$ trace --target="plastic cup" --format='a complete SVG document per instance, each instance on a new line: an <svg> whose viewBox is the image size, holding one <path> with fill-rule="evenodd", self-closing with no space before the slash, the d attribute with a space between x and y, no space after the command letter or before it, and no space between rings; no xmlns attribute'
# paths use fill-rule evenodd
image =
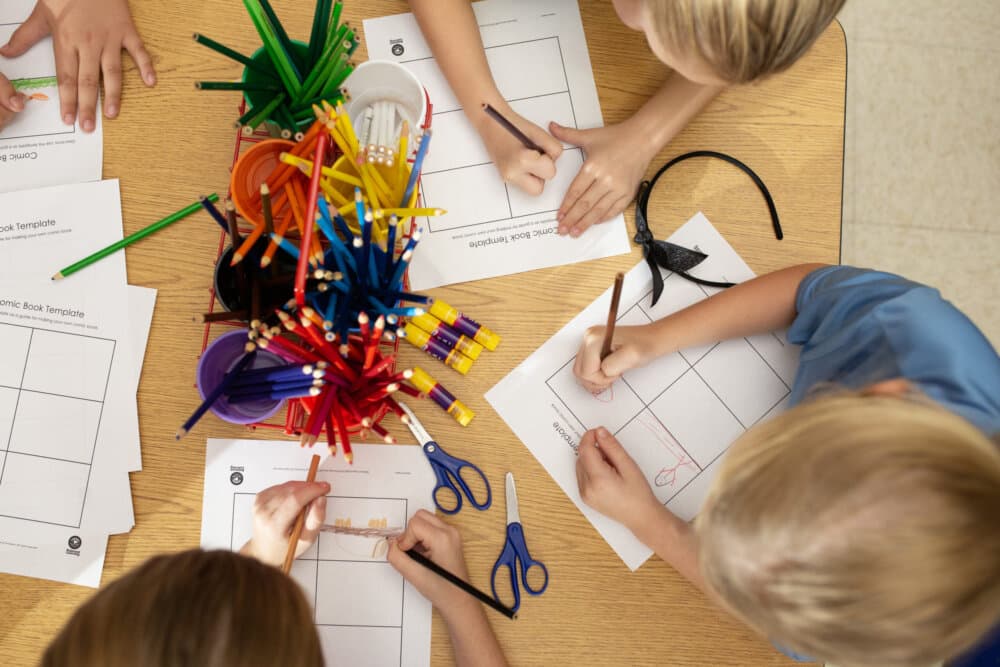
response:
<svg viewBox="0 0 1000 667"><path fill-rule="evenodd" d="M411 132L410 145L412 146L419 127L429 125L427 94L416 76L405 67L395 62L384 60L370 60L359 65L344 82L344 87L348 90L350 97L345 106L354 127L360 128L363 114L366 108L379 101L389 101L396 104L398 113L409 122Z"/></svg>
<svg viewBox="0 0 1000 667"><path fill-rule="evenodd" d="M203 401L206 396L206 386L210 390L218 385L225 376L245 353L247 338L246 331L242 329L225 333L210 344L199 359L196 374L196 386ZM210 407L210 411L223 420L231 423L244 425L266 420L275 414L282 407L283 400L262 400L230 404L224 394ZM259 350L247 369L268 368L279 367L288 365L283 359L265 350Z"/></svg>

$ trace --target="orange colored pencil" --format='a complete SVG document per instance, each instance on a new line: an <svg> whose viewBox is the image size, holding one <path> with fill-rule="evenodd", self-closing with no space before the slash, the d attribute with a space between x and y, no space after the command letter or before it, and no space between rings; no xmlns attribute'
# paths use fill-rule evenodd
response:
<svg viewBox="0 0 1000 667"><path fill-rule="evenodd" d="M302 532L309 507L305 506L299 514L294 525L290 536L289 543L282 569L285 574L289 573L294 560L298 542ZM317 455L313 455L311 460L306 482L314 482L317 474L321 458Z"/></svg>

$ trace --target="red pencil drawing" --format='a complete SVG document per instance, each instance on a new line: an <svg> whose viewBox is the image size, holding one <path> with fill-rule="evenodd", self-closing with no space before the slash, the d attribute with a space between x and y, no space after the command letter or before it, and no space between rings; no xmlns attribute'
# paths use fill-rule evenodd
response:
<svg viewBox="0 0 1000 667"><path fill-rule="evenodd" d="M671 456L675 462L671 465L665 466L658 471L654 479L654 483L656 487L673 486L676 482L678 470L683 467L693 465L693 462L658 421L644 413L638 416L637 420L663 447Z"/></svg>
<svg viewBox="0 0 1000 667"><path fill-rule="evenodd" d="M614 398L614 385L612 385L607 388L599 392L592 394L595 400L602 403L609 403L613 402Z"/></svg>

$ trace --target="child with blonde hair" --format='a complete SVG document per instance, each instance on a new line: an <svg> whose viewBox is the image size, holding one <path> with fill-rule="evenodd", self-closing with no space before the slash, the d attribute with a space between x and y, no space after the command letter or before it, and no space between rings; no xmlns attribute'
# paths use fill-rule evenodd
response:
<svg viewBox="0 0 1000 667"><path fill-rule="evenodd" d="M782 648L842 666L923 667L967 653L968 664L997 647L983 637L1000 622L1000 449L993 439L1000 431L1000 357L974 324L932 289L890 274L847 267L803 265L753 279L646 326L615 328L612 354L600 360L603 326L588 330L573 368L580 382L590 390L602 390L626 372L676 350L787 327L789 341L803 348L788 412L750 429L729 448L693 528L673 515L655 498L641 470L611 433L599 427L581 439L577 469L581 498L595 509L626 525L636 536L734 614Z"/></svg>
<svg viewBox="0 0 1000 667"><path fill-rule="evenodd" d="M216 667L323 667L324 658L312 611L299 585L280 571L294 522L302 509L308 507L306 523L295 552L300 555L315 541L324 519L329 483L293 481L261 491L254 504L254 537L239 552L193 550L153 558L107 586L76 611L45 652L39 667L182 667L201 665ZM403 535L391 541L387 561L438 609L448 627L457 665L501 667L507 664L480 603L406 555L405 551L414 548L436 563L468 581L459 531L422 509L409 520ZM339 664L335 656L325 656L331 664Z"/></svg>
<svg viewBox="0 0 1000 667"><path fill-rule="evenodd" d="M590 129L575 129L549 122L548 132L514 112L497 89L488 65L476 20L468 0L410 0L411 7L436 61L504 180L535 196L555 174L563 143L581 146L587 159L571 184L557 214L558 233L578 236L591 226L620 214L632 199L650 161L726 86L755 81L788 68L803 55L832 21L846 0L613 0L614 7L623 24L643 34L653 53L673 71L659 90L627 120L616 125ZM482 104L490 103L545 151L544 155L526 148L482 111ZM530 77L531 63L526 62L524 71Z"/></svg>

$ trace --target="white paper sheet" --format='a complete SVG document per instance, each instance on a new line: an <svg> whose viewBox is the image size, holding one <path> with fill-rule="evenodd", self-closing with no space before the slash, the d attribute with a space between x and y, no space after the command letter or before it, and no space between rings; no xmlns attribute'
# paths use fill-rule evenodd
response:
<svg viewBox="0 0 1000 667"><path fill-rule="evenodd" d="M433 107L433 137L421 177L426 204L449 211L442 217L417 219L425 234L409 268L409 278L415 290L595 259L630 252L623 216L590 229L578 239L556 235L556 213L565 193L584 160L581 149L567 145L557 164L557 174L537 199L505 185L434 60L412 13L365 20L363 26L369 58L397 61L412 71L426 88ZM569 127L588 128L604 125L576 0L486 0L473 3L490 67L499 90L515 111L545 129L552 120Z"/></svg>
<svg viewBox="0 0 1000 667"><path fill-rule="evenodd" d="M20 91L27 95L42 95L49 99L29 99L24 109L0 133L0 193L59 184L93 181L101 178L103 154L102 114L99 107L96 116L96 129L90 134L84 133L78 124L66 126L61 120L58 88L48 80L56 76L55 59L51 37L45 37L19 58L6 59L0 56L0 72L13 81L24 81L28 86ZM0 44L6 43L11 35L30 14L36 0L4 0L0 5Z"/></svg>
<svg viewBox="0 0 1000 667"><path fill-rule="evenodd" d="M373 555L373 539L322 532L316 544L296 560L290 573L301 585L315 611L315 619L328 664L406 667L430 665L431 605L386 562L383 555ZM327 506L327 523L350 521L350 525L366 526L373 521L400 528L419 508L435 511L430 494L435 478L419 446L354 445L355 465L347 465L342 458L324 458L316 478L332 484ZM256 493L270 486L305 478L312 453L289 442L209 440L207 445L201 547L238 550L252 535L252 506Z"/></svg>
<svg viewBox="0 0 1000 667"><path fill-rule="evenodd" d="M123 433L124 442L134 441L134 446L127 451L127 468L130 473L142 470L137 398L138 385L140 381L144 359L157 293L156 289L129 285L128 290L129 307L130 351L131 376L128 393L133 396L132 409L129 414L129 433Z"/></svg>
<svg viewBox="0 0 1000 667"><path fill-rule="evenodd" d="M798 348L787 343L783 332L719 342L677 352L629 373L597 397L580 387L571 368L585 329L606 322L611 292L610 288L486 394L486 398L627 565L634 570L653 553L628 530L585 505L580 498L575 472L577 446L585 431L602 425L613 432L644 472L659 501L685 521L695 517L723 455L731 443L749 427L784 410L798 363ZM650 307L652 281L644 261L630 271L624 281L617 324L636 325L652 322L703 299L718 290L704 288L671 273L664 273L665 287L657 306ZM743 282L755 275L700 212L669 238L671 242L707 253L709 258L689 273L709 280Z"/></svg>

